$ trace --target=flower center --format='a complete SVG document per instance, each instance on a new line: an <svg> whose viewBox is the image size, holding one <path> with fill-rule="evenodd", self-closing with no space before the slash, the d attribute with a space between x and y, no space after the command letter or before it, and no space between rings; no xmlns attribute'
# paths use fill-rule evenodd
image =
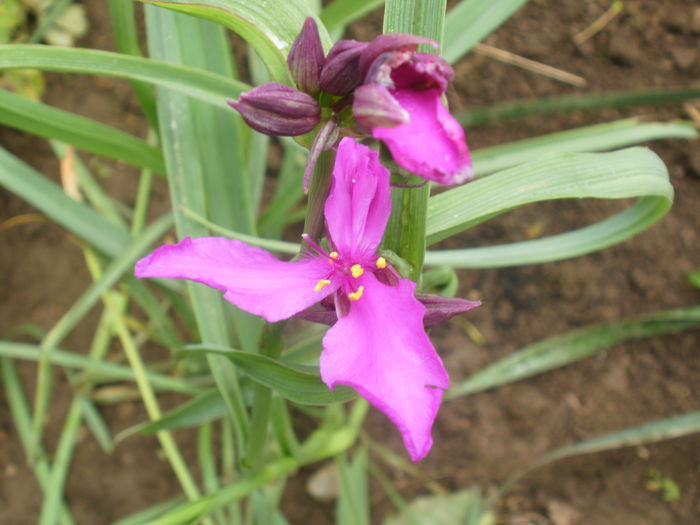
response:
<svg viewBox="0 0 700 525"><path fill-rule="evenodd" d="M306 234L301 237L320 255L326 257L328 262L332 268L332 272L327 278L319 280L314 287L314 292L320 292L322 289L331 284L332 280L339 279L342 283L341 289L350 300L356 301L360 299L364 293L365 287L362 285L357 286L354 280L359 278L365 273L365 269L373 270L371 265L381 270L387 267L387 260L383 257L379 256L372 262L365 260L364 264L353 261L345 261L337 251L326 252Z"/></svg>

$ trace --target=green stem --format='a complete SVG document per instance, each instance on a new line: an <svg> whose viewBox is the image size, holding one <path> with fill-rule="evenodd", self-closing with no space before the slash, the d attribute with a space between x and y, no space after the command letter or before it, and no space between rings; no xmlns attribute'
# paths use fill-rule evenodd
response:
<svg viewBox="0 0 700 525"><path fill-rule="evenodd" d="M114 329L122 345L130 365L133 370L138 388L148 415L152 421L162 417L159 405L148 379L145 367L135 343L118 309L118 294L114 292L105 295L105 306L112 317ZM164 452L180 483L188 499L195 500L200 497L200 493L192 477L172 435L167 431L159 431L157 435ZM204 521L211 525L211 520Z"/></svg>
<svg viewBox="0 0 700 525"><path fill-rule="evenodd" d="M145 224L150 200L152 186L153 174L152 170L143 169L139 181L137 192L133 218L131 228L131 232L134 237L137 237L142 231Z"/></svg>
<svg viewBox="0 0 700 525"><path fill-rule="evenodd" d="M309 190L307 213L303 231L313 239L318 239L321 235L323 231L324 220L324 207L330 186L332 172L335 159L335 152L332 150L320 154L319 158L315 167Z"/></svg>
<svg viewBox="0 0 700 525"><path fill-rule="evenodd" d="M426 228L427 206L430 193L430 184L426 183L418 188L394 188L392 192L392 213L384 237L383 247L392 251L411 265L411 280L418 281L422 270L426 246ZM384 16L384 33L396 32L417 34L442 42L446 0L386 0ZM407 184L414 185L424 182L416 177L411 177Z"/></svg>

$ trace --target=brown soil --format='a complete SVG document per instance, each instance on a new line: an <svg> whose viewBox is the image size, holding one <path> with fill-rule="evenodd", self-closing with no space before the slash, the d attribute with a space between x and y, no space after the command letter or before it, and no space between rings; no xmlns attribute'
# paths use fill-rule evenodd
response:
<svg viewBox="0 0 700 525"><path fill-rule="evenodd" d="M699 409L700 403L700 333L696 332L624 344L570 367L483 394L446 402L435 425L433 452L418 466L425 475L452 490L477 485L489 490L554 447L667 416ZM674 208L660 223L636 238L602 252L569 261L522 268L462 272L461 294L482 296L485 305L468 316L487 341L480 346L472 342L458 321L434 329L433 338L455 382L525 344L580 326L675 307L698 304L700 293L688 283L685 273L700 265L700 215L700 153L696 142L670 141L651 145L667 164L677 193ZM510 100L569 93L691 85L700 72L696 41L700 32L700 8L694 0L627 0L623 13L579 49L570 39L607 9L609 1L533 0L487 41L491 44L586 77L589 86L581 90L478 56L470 56L456 67L457 79L449 97L456 109ZM700 523L700 435L652 445L563 460L537 470L519 482L498 506L505 524L671 525ZM0 334L24 322L49 328L82 292L88 280L80 252L59 227L37 222L0 232L2 252L0 259ZM79 525L101 525L180 492L166 463L158 459L155 439L133 437L119 444L112 455L103 454L87 432L80 438L66 492ZM126 83L114 80L51 75L46 102L142 135L144 126ZM531 225L542 225L544 235L595 221L620 208L617 202L568 201L528 207L498 218L460 237L461 246L523 239ZM34 524L42 496L25 459L5 403L0 410L0 523ZM680 109L607 111L530 119L471 129L470 146L477 148L553 131L640 114L661 118L685 116ZM332 523L332 506L315 502L305 491L303 482L316 468L305 469L284 500L291 523ZM0 143L46 174L56 178L58 167L44 141L0 128ZM48 447L53 450L72 392L59 369L49 424ZM100 161L109 171L105 183L113 194L129 202L134 196L134 171L124 166ZM112 49L110 23L98 3L88 3L92 32L84 45ZM146 418L139 401L104 408L105 415L114 433ZM647 488L646 469L653 468L678 483L682 497L669 504ZM397 434L380 414L372 413L368 432L400 453ZM0 221L32 210L28 205L0 190ZM86 349L95 313L64 343L68 349ZM424 491L411 476L389 470L398 487L407 498ZM377 520L392 507L380 489L373 492ZM19 367L29 387L36 371L33 365Z"/></svg>

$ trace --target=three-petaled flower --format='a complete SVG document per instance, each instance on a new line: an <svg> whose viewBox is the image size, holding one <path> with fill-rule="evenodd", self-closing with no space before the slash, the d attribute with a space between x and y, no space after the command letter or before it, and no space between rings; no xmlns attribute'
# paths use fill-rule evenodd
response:
<svg viewBox="0 0 700 525"><path fill-rule="evenodd" d="M339 384L353 387L374 406L385 413L399 429L411 459L417 461L426 455L432 445L431 428L449 380L441 360L427 336L423 325L425 306L415 298L416 283L400 277L377 251L391 211L389 173L379 162L377 154L349 137L339 143L329 197L325 205L328 251L307 237L310 248L299 261L283 262L265 250L239 241L216 237L186 238L176 245L163 246L136 264L136 277L184 278L200 282L224 291L224 298L242 309L273 322L286 319L325 299L334 299L338 319L325 335L320 362L321 379L332 389Z"/></svg>

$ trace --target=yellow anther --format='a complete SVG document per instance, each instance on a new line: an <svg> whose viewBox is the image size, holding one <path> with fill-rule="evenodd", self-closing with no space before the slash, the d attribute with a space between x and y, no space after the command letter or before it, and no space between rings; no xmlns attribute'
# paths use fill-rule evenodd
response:
<svg viewBox="0 0 700 525"><path fill-rule="evenodd" d="M323 288L331 283L331 281L326 279L322 279L318 281L319 282L315 285L314 292L318 292Z"/></svg>
<svg viewBox="0 0 700 525"><path fill-rule="evenodd" d="M332 259L336 259L340 256L339 255L337 251L333 251L329 253L329 255Z"/></svg>
<svg viewBox="0 0 700 525"><path fill-rule="evenodd" d="M350 269L351 273L354 278L357 278L361 276L364 272L364 270L360 264L354 264Z"/></svg>
<svg viewBox="0 0 700 525"><path fill-rule="evenodd" d="M364 286L361 285L355 292L348 294L349 299L356 301L360 299L361 298L364 291Z"/></svg>
<svg viewBox="0 0 700 525"><path fill-rule="evenodd" d="M385 258L381 256L376 260L376 267L380 269L382 269L386 268L387 264L387 262Z"/></svg>

